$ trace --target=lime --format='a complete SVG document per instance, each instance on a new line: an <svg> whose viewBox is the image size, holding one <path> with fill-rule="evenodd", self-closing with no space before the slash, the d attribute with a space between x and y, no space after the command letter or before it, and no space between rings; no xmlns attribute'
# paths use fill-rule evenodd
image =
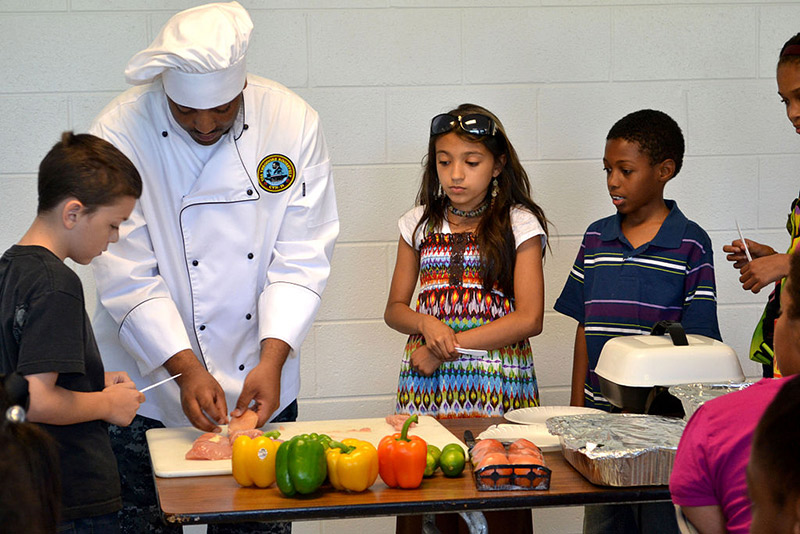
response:
<svg viewBox="0 0 800 534"><path fill-rule="evenodd" d="M436 470L439 466L439 459L441 452L439 448L433 445L427 445L426 468L424 472L424 477L428 477L433 476Z"/></svg>
<svg viewBox="0 0 800 534"><path fill-rule="evenodd" d="M440 456L442 452L437 446L428 444L427 447L428 454L430 454L435 458L437 466L438 468L438 464Z"/></svg>
<svg viewBox="0 0 800 534"><path fill-rule="evenodd" d="M428 453L426 457L426 466L425 470L423 474L424 477L432 477L437 468L437 462L435 458L432 454Z"/></svg>
<svg viewBox="0 0 800 534"><path fill-rule="evenodd" d="M439 461L440 467L445 476L450 477L456 477L461 474L465 466L466 459L465 454L460 445L456 444L451 444L443 448Z"/></svg>
<svg viewBox="0 0 800 534"><path fill-rule="evenodd" d="M463 452L463 449L460 444L456 443L449 443L442 448L442 453L448 450L453 450L455 449L459 450Z"/></svg>

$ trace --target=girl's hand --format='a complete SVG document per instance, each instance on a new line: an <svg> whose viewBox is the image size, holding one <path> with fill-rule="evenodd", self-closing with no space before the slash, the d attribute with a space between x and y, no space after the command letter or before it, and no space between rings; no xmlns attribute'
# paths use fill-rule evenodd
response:
<svg viewBox="0 0 800 534"><path fill-rule="evenodd" d="M457 347L456 350L455 348L456 352L453 354L448 355L443 361L455 361L462 357L462 353L458 352Z"/></svg>
<svg viewBox="0 0 800 534"><path fill-rule="evenodd" d="M107 386L103 391L108 407L108 415L104 420L112 424L119 426L127 426L131 423L137 412L141 403L145 401L145 396L137 390L135 384L129 380L126 382L118 383Z"/></svg>
<svg viewBox="0 0 800 534"><path fill-rule="evenodd" d="M775 282L788 275L790 255L786 254L773 254L771 255L755 258L751 262L747 262L740 270L741 275L739 279L744 289L755 293L759 293L761 289Z"/></svg>
<svg viewBox="0 0 800 534"><path fill-rule="evenodd" d="M429 350L427 346L423 345L410 354L410 364L413 370L424 376L431 376L441 365L442 361Z"/></svg>
<svg viewBox="0 0 800 534"><path fill-rule="evenodd" d="M420 331L425 339L427 348L437 358L441 361L451 361L458 358L459 354L456 349L457 342L455 333L451 328L435 317L427 315L423 315L420 325Z"/></svg>
<svg viewBox="0 0 800 534"><path fill-rule="evenodd" d="M742 269L748 262L744 248L740 239L732 241L730 245L723 246L723 251L728 253L726 259L734 263L733 267L737 269ZM749 252L754 259L772 255L776 253L772 247L747 239L746 240Z"/></svg>

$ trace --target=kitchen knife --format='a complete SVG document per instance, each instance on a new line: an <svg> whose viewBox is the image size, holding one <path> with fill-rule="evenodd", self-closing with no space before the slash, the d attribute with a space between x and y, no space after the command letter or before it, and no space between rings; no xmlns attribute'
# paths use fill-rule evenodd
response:
<svg viewBox="0 0 800 534"><path fill-rule="evenodd" d="M475 439L473 433L469 430L465 430L464 433L464 441L470 451L474 446L475 444Z"/></svg>

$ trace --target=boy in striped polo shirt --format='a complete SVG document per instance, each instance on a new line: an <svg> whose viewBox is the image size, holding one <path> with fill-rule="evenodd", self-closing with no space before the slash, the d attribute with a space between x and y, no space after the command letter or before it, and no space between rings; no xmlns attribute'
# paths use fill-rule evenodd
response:
<svg viewBox="0 0 800 534"><path fill-rule="evenodd" d="M603 160L609 193L618 213L591 224L585 233L579 252L564 288L555 305L556 310L577 320L570 404L610 410L612 405L602 396L595 370L604 342L616 336L647 334L658 320L680 321L686 332L721 339L717 317L713 257L710 238L700 226L686 218L674 202L663 198L664 187L681 169L684 150L684 139L679 125L664 112L641 109L624 117L609 130Z"/></svg>

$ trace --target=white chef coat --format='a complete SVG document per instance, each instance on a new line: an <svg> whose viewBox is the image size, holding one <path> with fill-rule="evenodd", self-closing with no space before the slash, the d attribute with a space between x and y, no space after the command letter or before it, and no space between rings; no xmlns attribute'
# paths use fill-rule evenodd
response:
<svg viewBox="0 0 800 534"><path fill-rule="evenodd" d="M259 361L261 339L278 337L292 347L281 375L280 406L273 417L296 399L299 391L299 349L314 320L330 270L330 260L339 228L330 160L317 113L299 97L278 83L248 74L243 103L244 114L203 159L199 158L196 144L171 116L160 80L128 90L112 101L97 118L89 131L113 143L134 162L143 179L143 193L129 219L120 228L120 239L92 263L100 300L93 324L106 369L127 371L140 388L169 376L162 363L179 351L190 348L224 389L229 412L234 408L246 376ZM179 387L171 382L149 391L139 413L172 427L190 424L181 409ZM295 169L294 180L269 178L271 163L277 159Z"/></svg>

